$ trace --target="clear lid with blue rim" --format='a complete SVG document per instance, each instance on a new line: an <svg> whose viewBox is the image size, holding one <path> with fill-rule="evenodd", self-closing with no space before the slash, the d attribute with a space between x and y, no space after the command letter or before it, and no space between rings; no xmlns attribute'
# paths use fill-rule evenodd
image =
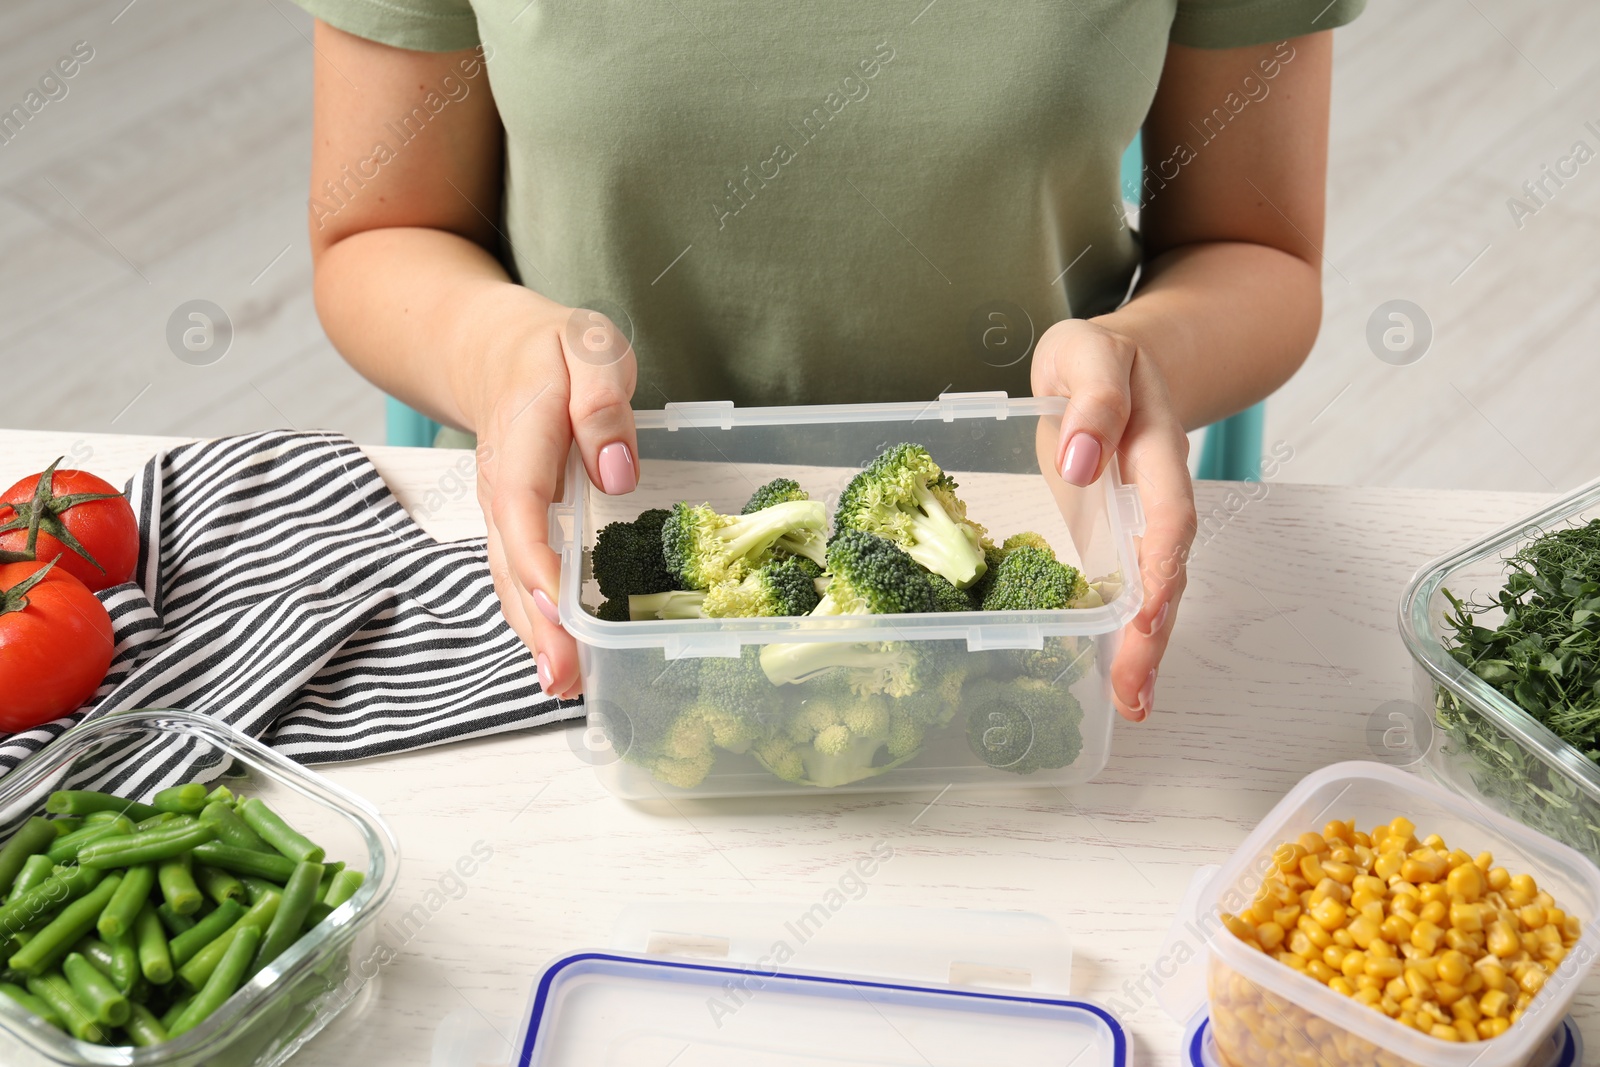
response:
<svg viewBox="0 0 1600 1067"><path fill-rule="evenodd" d="M1123 1067L1131 1062L1128 1035L1106 1009L1070 995L1070 946L1059 928L1039 915L871 907L851 903L837 910L820 905L690 905L625 912L614 940L619 948L572 953L550 963L537 979L512 1062L520 1067L889 1067L937 1063L942 1067Z"/></svg>

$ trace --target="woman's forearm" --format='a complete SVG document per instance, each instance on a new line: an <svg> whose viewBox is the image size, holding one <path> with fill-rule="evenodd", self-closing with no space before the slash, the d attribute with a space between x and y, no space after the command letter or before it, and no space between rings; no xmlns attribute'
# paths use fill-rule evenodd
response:
<svg viewBox="0 0 1600 1067"><path fill-rule="evenodd" d="M325 331L346 360L385 392L443 423L470 430L482 409L482 369L499 354L506 353L540 310L554 306L544 297L512 281L495 257L469 239L436 229L395 227L369 230L348 236L325 249L316 260L315 303Z"/></svg>
<svg viewBox="0 0 1600 1067"><path fill-rule="evenodd" d="M1316 267L1287 252L1262 245L1238 242L1215 242L1178 247L1152 260L1133 298L1119 310L1093 320L1132 338L1161 368L1180 418L1187 429L1197 429L1261 400L1285 382L1303 362L1316 338L1321 316L1320 276Z"/></svg>

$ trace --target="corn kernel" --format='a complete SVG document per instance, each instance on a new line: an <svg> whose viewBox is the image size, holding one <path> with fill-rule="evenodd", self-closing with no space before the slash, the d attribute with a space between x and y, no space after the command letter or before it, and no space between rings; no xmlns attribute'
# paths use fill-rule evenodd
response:
<svg viewBox="0 0 1600 1067"><path fill-rule="evenodd" d="M1441 1040L1452 1041L1461 1041L1461 1035L1454 1026L1443 1023L1437 1023L1431 1027L1429 1032L1431 1036Z"/></svg>
<svg viewBox="0 0 1600 1067"><path fill-rule="evenodd" d="M1535 967L1530 969L1524 973L1519 982L1520 987L1530 996L1539 992L1547 980L1547 974L1543 969Z"/></svg>
<svg viewBox="0 0 1600 1067"><path fill-rule="evenodd" d="M1385 919L1380 927L1381 935L1391 943L1406 944L1410 942L1413 924L1403 916L1392 914Z"/></svg>
<svg viewBox="0 0 1600 1067"><path fill-rule="evenodd" d="M1419 918L1421 921L1437 925L1445 922L1448 915L1448 907L1444 902L1436 900L1424 905L1419 914Z"/></svg>
<svg viewBox="0 0 1600 1067"><path fill-rule="evenodd" d="M1404 974L1404 981L1411 994L1421 999L1426 1000L1432 996L1433 990L1432 983L1417 969L1407 969Z"/></svg>
<svg viewBox="0 0 1600 1067"><path fill-rule="evenodd" d="M1403 1002L1413 995L1402 977L1396 977L1387 982L1383 991L1386 997L1398 1002Z"/></svg>
<svg viewBox="0 0 1600 1067"><path fill-rule="evenodd" d="M1437 969L1439 978L1443 981L1458 985L1463 984L1472 970L1471 962L1466 955L1458 951L1451 950L1443 953L1438 962Z"/></svg>
<svg viewBox="0 0 1600 1067"><path fill-rule="evenodd" d="M1387 981L1401 976L1404 972L1404 967L1400 961L1392 958L1375 958L1369 956L1363 968L1365 974Z"/></svg>
<svg viewBox="0 0 1600 1067"><path fill-rule="evenodd" d="M1415 831L1415 825L1409 820L1402 816L1397 816L1388 825L1389 832L1403 840L1409 839Z"/></svg>
<svg viewBox="0 0 1600 1067"><path fill-rule="evenodd" d="M1490 1039L1504 1034L1510 1027L1510 1020L1503 1018L1492 1018L1484 1020L1478 1024L1478 1032L1483 1039Z"/></svg>
<svg viewBox="0 0 1600 1067"><path fill-rule="evenodd" d="M1311 913L1313 919L1325 930L1330 931L1345 926L1347 917L1345 907L1337 900L1326 898L1313 906Z"/></svg>
<svg viewBox="0 0 1600 1067"><path fill-rule="evenodd" d="M1325 985L1334 978L1337 972L1320 958L1314 958L1307 962L1305 973L1321 982Z"/></svg>
<svg viewBox="0 0 1600 1067"><path fill-rule="evenodd" d="M1349 980L1343 976L1337 976L1330 980L1328 984L1330 989L1347 997L1353 996L1355 992L1355 988Z"/></svg>
<svg viewBox="0 0 1600 1067"><path fill-rule="evenodd" d="M1440 853L1444 853L1449 850L1443 838L1437 834L1431 834L1422 840L1423 846L1434 850Z"/></svg>
<svg viewBox="0 0 1600 1067"><path fill-rule="evenodd" d="M1411 943L1430 955L1436 951L1442 932L1434 923L1425 920L1417 923L1412 932Z"/></svg>
<svg viewBox="0 0 1600 1067"><path fill-rule="evenodd" d="M1503 867L1495 867L1488 870L1488 883L1491 890L1503 893L1509 886L1511 882L1511 874Z"/></svg>
<svg viewBox="0 0 1600 1067"><path fill-rule="evenodd" d="M1518 909L1517 916L1525 930L1538 930L1546 926L1548 920L1547 909L1536 902Z"/></svg>
<svg viewBox="0 0 1600 1067"><path fill-rule="evenodd" d="M1507 993L1502 990L1497 989L1484 994L1479 1003L1479 1009L1484 1016L1491 1018L1499 1018L1504 1016L1510 1008L1511 999Z"/></svg>
<svg viewBox="0 0 1600 1067"><path fill-rule="evenodd" d="M1510 923L1503 920L1498 920L1489 928L1487 946L1492 954L1503 959L1521 950L1523 945Z"/></svg>
<svg viewBox="0 0 1600 1067"><path fill-rule="evenodd" d="M1355 879L1357 872L1355 867L1349 863L1335 860L1331 860L1321 864L1326 875L1342 885L1349 886Z"/></svg>
<svg viewBox="0 0 1600 1067"><path fill-rule="evenodd" d="M1386 883L1392 878L1399 874L1404 862L1404 856L1399 850L1381 852L1374 863L1374 874Z"/></svg>
<svg viewBox="0 0 1600 1067"><path fill-rule="evenodd" d="M1300 860L1299 867L1300 872L1307 882L1314 886L1321 882L1325 876L1320 860L1315 854L1309 854Z"/></svg>
<svg viewBox="0 0 1600 1067"><path fill-rule="evenodd" d="M1348 953L1341 962L1340 969L1347 978L1354 979L1365 972L1365 967L1367 960L1366 954L1357 949Z"/></svg>
<svg viewBox="0 0 1600 1067"><path fill-rule="evenodd" d="M1477 933L1483 931L1482 913L1478 906L1473 902L1452 904L1449 910L1449 920L1452 928L1466 933Z"/></svg>
<svg viewBox="0 0 1600 1067"><path fill-rule="evenodd" d="M1443 903L1447 906L1450 902L1448 892L1444 885L1436 882L1419 885L1418 896L1423 906L1436 901Z"/></svg>
<svg viewBox="0 0 1600 1067"><path fill-rule="evenodd" d="M1405 880L1415 884L1434 883L1446 873L1447 867L1443 858L1430 849L1423 849L1411 854L1402 865L1400 873Z"/></svg>
<svg viewBox="0 0 1600 1067"><path fill-rule="evenodd" d="M1258 926L1255 931L1256 940L1265 951L1271 952L1281 946L1284 940L1285 932L1282 926L1275 922L1269 921Z"/></svg>
<svg viewBox="0 0 1600 1067"><path fill-rule="evenodd" d="M1296 843L1309 854L1317 854L1326 851L1328 845L1322 835L1309 831L1299 836Z"/></svg>
<svg viewBox="0 0 1600 1067"><path fill-rule="evenodd" d="M1435 997L1442 1007L1450 1007L1465 996L1465 992L1460 986L1443 981L1434 982L1433 989Z"/></svg>
<svg viewBox="0 0 1600 1067"><path fill-rule="evenodd" d="M1481 871L1469 861L1451 868L1446 880L1447 889L1453 895L1459 894L1465 903L1471 904L1480 899L1486 887Z"/></svg>

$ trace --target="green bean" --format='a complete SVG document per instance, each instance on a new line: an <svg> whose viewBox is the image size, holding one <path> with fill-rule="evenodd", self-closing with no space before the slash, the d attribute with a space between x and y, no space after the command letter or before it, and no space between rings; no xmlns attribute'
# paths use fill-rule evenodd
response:
<svg viewBox="0 0 1600 1067"><path fill-rule="evenodd" d="M326 895L334 876L346 868L346 864L342 860L324 864L324 874L317 893L317 901L322 901Z"/></svg>
<svg viewBox="0 0 1600 1067"><path fill-rule="evenodd" d="M112 938L107 942L112 954L112 968L109 976L118 989L125 994L130 994L134 988L142 979L137 950L132 931Z"/></svg>
<svg viewBox="0 0 1600 1067"><path fill-rule="evenodd" d="M196 814L204 808L207 802L207 789L202 783L188 783L159 790L152 799L151 805L160 811L178 814Z"/></svg>
<svg viewBox="0 0 1600 1067"><path fill-rule="evenodd" d="M112 977L115 965L111 948L107 943L96 938L91 934L80 939L74 946L74 951L80 953L108 977Z"/></svg>
<svg viewBox="0 0 1600 1067"><path fill-rule="evenodd" d="M170 1032L171 1025L181 1016L193 999L193 993L185 993L172 1003L163 1014L160 1019L162 1026Z"/></svg>
<svg viewBox="0 0 1600 1067"><path fill-rule="evenodd" d="M275 852L271 846L250 828L230 805L221 801L209 803L200 815L200 820L216 829L218 841L236 848L269 853Z"/></svg>
<svg viewBox="0 0 1600 1067"><path fill-rule="evenodd" d="M349 900L364 883L364 875L360 870L346 869L337 874L322 901L331 908L336 908Z"/></svg>
<svg viewBox="0 0 1600 1067"><path fill-rule="evenodd" d="M71 948L74 943L94 928L96 920L121 883L121 875L113 874L107 876L85 895L70 903L46 926L10 957L9 967L31 977L39 976Z"/></svg>
<svg viewBox="0 0 1600 1067"><path fill-rule="evenodd" d="M97 929L101 936L108 941L131 931L138 913L154 887L156 878L155 869L147 864L129 867L124 873L122 883L97 922Z"/></svg>
<svg viewBox="0 0 1600 1067"><path fill-rule="evenodd" d="M69 952L63 961L62 969L79 1000L89 1011L95 1022L111 1027L120 1026L128 1018L129 1008L126 996L115 987L110 980L79 953Z"/></svg>
<svg viewBox="0 0 1600 1067"><path fill-rule="evenodd" d="M262 878L282 884L293 874L295 861L275 852L258 852L225 844L219 841L213 841L197 846L193 852L194 858L200 862L227 870L237 875L249 875Z"/></svg>
<svg viewBox="0 0 1600 1067"><path fill-rule="evenodd" d="M282 895L267 896L247 911L230 930L206 945L179 969L179 978L189 989L198 989L205 985L231 943L241 930L247 929L264 930L271 922L275 915Z"/></svg>
<svg viewBox="0 0 1600 1067"><path fill-rule="evenodd" d="M312 862L300 862L285 887L276 913L262 938L250 971L252 975L272 962L301 936L302 926L311 907L316 903L316 893L324 871L320 864Z"/></svg>
<svg viewBox="0 0 1600 1067"><path fill-rule="evenodd" d="M81 847L101 839L133 832L133 823L124 816L118 815L107 821L86 826L70 834L60 837L47 853L52 860L59 864L77 860Z"/></svg>
<svg viewBox="0 0 1600 1067"><path fill-rule="evenodd" d="M169 1039L169 1033L159 1020L142 1003L134 1002L130 1006L130 1016L124 1024L124 1028L133 1044L138 1047L149 1047L161 1044Z"/></svg>
<svg viewBox="0 0 1600 1067"><path fill-rule="evenodd" d="M281 893L284 886L266 879L246 875L241 878L249 904L254 905L263 895Z"/></svg>
<svg viewBox="0 0 1600 1067"><path fill-rule="evenodd" d="M147 899L135 922L135 944L141 972L148 981L157 985L164 985L172 980L174 964L170 951L170 946L154 906Z"/></svg>
<svg viewBox="0 0 1600 1067"><path fill-rule="evenodd" d="M158 809L145 804L101 792L77 790L60 790L52 793L46 800L46 812L59 815L86 815L100 811L109 811L125 814L132 821L147 819L158 813Z"/></svg>
<svg viewBox="0 0 1600 1067"><path fill-rule="evenodd" d="M82 827L84 820L78 817L69 816L67 817L59 817L49 820L54 827L57 836L64 836Z"/></svg>
<svg viewBox="0 0 1600 1067"><path fill-rule="evenodd" d="M192 862L190 852L162 861L157 868L157 877L164 901L179 915L191 915L199 909L204 899L192 876L191 869Z"/></svg>
<svg viewBox="0 0 1600 1067"><path fill-rule="evenodd" d="M196 822L188 825L161 826L141 833L101 839L82 847L77 860L83 866L118 867L165 861L185 854L196 845L212 840L216 834L211 827Z"/></svg>
<svg viewBox="0 0 1600 1067"><path fill-rule="evenodd" d="M169 1035L175 1037L196 1027L225 1003L245 980L247 970L262 938L259 927L244 927L234 932L223 955L188 1007L169 1029Z"/></svg>
<svg viewBox="0 0 1600 1067"><path fill-rule="evenodd" d="M189 916L178 915L168 904L162 903L156 907L157 915L163 926L171 936L176 936L193 928L196 924L197 920Z"/></svg>
<svg viewBox="0 0 1600 1067"><path fill-rule="evenodd" d="M203 864L196 864L193 873L195 880L207 897L219 904L228 899L239 899L245 896L246 889L239 879L226 871Z"/></svg>
<svg viewBox="0 0 1600 1067"><path fill-rule="evenodd" d="M184 817L170 812L161 812L154 816L136 823L134 827L135 832L141 832L170 824Z"/></svg>
<svg viewBox="0 0 1600 1067"><path fill-rule="evenodd" d="M207 794L206 799L207 803L219 802L230 804L235 800L235 794L225 785L219 784Z"/></svg>
<svg viewBox="0 0 1600 1067"><path fill-rule="evenodd" d="M54 872L54 865L47 855L42 853L28 857L12 884L11 896L16 897L49 878Z"/></svg>
<svg viewBox="0 0 1600 1067"><path fill-rule="evenodd" d="M247 910L237 900L229 900L219 905L217 909L203 919L190 930L173 937L168 944L173 964L178 967L183 966L202 949L229 931L239 919L245 915Z"/></svg>
<svg viewBox="0 0 1600 1067"><path fill-rule="evenodd" d="M63 1021L69 1033L77 1039L94 1043L103 1043L106 1039L106 1034L95 1022L87 1008L82 1004L65 976L58 972L53 972L47 975L27 978L27 990L49 1005Z"/></svg>
<svg viewBox="0 0 1600 1067"><path fill-rule="evenodd" d="M307 932L319 925L333 913L334 909L319 901L309 910L302 926L302 932Z"/></svg>
<svg viewBox="0 0 1600 1067"><path fill-rule="evenodd" d="M106 810L90 812L88 815L81 818L80 823L84 825L93 825L102 823L113 820L123 813L121 812Z"/></svg>
<svg viewBox="0 0 1600 1067"><path fill-rule="evenodd" d="M4 995L28 1011L54 1026L62 1028L63 1022L59 1014L46 1002L20 986L9 982L0 982L0 995Z"/></svg>
<svg viewBox="0 0 1600 1067"><path fill-rule="evenodd" d="M29 926L41 918L95 890L105 876L105 872L90 868L70 868L54 874L22 893L16 893L4 904L0 906L0 931L15 933Z"/></svg>
<svg viewBox="0 0 1600 1067"><path fill-rule="evenodd" d="M0 849L0 894L8 892L29 859L46 851L57 839L56 831L50 820L39 817L31 817Z"/></svg>
<svg viewBox="0 0 1600 1067"><path fill-rule="evenodd" d="M299 833L262 801L255 798L248 798L239 802L238 813L245 823L277 851L297 862L321 863L326 854L324 849Z"/></svg>

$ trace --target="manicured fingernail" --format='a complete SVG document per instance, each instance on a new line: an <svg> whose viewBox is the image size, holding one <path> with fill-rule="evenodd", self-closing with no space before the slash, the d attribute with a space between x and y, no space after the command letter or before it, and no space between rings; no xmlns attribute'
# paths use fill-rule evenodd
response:
<svg viewBox="0 0 1600 1067"><path fill-rule="evenodd" d="M536 656L537 676L541 689L549 694L553 685L553 678L547 656L541 653Z"/></svg>
<svg viewBox="0 0 1600 1067"><path fill-rule="evenodd" d="M1151 619L1145 631L1146 635L1153 636L1161 631L1167 620L1170 611L1171 601L1165 602Z"/></svg>
<svg viewBox="0 0 1600 1067"><path fill-rule="evenodd" d="M1139 714L1139 722L1147 717L1153 707L1153 695L1157 674L1156 670L1152 669L1147 677L1138 694L1139 698L1136 710Z"/></svg>
<svg viewBox="0 0 1600 1067"><path fill-rule="evenodd" d="M1097 439L1085 432L1078 432L1069 440L1062 463L1061 476L1067 482L1082 486L1088 485L1093 479L1100 460L1101 446Z"/></svg>
<svg viewBox="0 0 1600 1067"><path fill-rule="evenodd" d="M603 491L610 495L619 495L631 492L638 485L638 470L630 449L625 442L614 442L602 448L598 454L598 465Z"/></svg>
<svg viewBox="0 0 1600 1067"><path fill-rule="evenodd" d="M531 595L537 609L550 623L559 625L559 615L556 607L552 600L541 590L535 589Z"/></svg>

